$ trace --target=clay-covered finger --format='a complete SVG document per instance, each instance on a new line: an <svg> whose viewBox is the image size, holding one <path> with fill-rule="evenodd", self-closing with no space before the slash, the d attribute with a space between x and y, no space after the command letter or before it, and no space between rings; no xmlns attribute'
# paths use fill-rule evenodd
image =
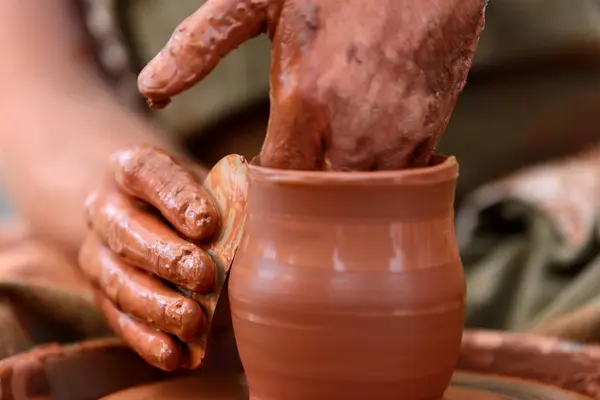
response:
<svg viewBox="0 0 600 400"><path fill-rule="evenodd" d="M150 327L121 312L113 305L109 299L99 292L96 292L96 303L105 317L109 326L121 339L147 362L156 367L166 371L172 371L180 367L185 361L184 354L179 344L173 336Z"/></svg>
<svg viewBox="0 0 600 400"><path fill-rule="evenodd" d="M87 206L91 209L87 214L91 218L90 225L103 243L119 256L131 264L159 276L172 283L194 292L203 293L212 291L217 280L217 269L211 257L201 248L183 239L157 216L145 210L133 199L118 190L115 185L109 182L96 195L92 203Z"/></svg>
<svg viewBox="0 0 600 400"><path fill-rule="evenodd" d="M192 174L180 166L167 154L161 150L147 145L140 145L115 153L114 158L115 178L121 189L142 200L152 205L182 234L190 240L200 241L211 237L219 227L219 215L210 195L206 191L194 178Z"/></svg>
<svg viewBox="0 0 600 400"><path fill-rule="evenodd" d="M143 69L138 79L138 89L148 100L149 105L154 108L160 108L168 104L170 98L191 87L211 72L221 59L245 41L261 33L271 3L277 3L269 0L209 0L178 26L161 52Z"/></svg>
<svg viewBox="0 0 600 400"><path fill-rule="evenodd" d="M175 335L185 342L192 342L198 338L206 324L206 317L199 304L167 286L156 277L129 266L103 245L94 235L90 235L80 250L79 264L83 272L93 285L98 288L122 311L144 321L149 325Z"/></svg>

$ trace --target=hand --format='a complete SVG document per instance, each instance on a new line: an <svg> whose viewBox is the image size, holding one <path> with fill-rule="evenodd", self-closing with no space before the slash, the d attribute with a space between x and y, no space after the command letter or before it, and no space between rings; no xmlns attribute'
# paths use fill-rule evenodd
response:
<svg viewBox="0 0 600 400"><path fill-rule="evenodd" d="M172 370L189 364L188 356L179 341L189 343L197 339L206 326L207 320L202 308L197 302L188 298L168 283L191 292L206 294L213 290L217 281L217 269L209 255L196 244L210 239L220 225L218 212L211 199L199 183L199 176L161 151L149 146L138 146L117 153L114 158L113 174L91 195L86 204L87 216L90 232L80 252L79 263L84 274L97 290L97 302L112 329L131 347L151 364L165 370Z"/></svg>
<svg viewBox="0 0 600 400"><path fill-rule="evenodd" d="M375 2L370 0L208 0L197 12L181 23L164 49L140 74L138 86L153 107L164 107L171 97L192 86L208 74L224 56L245 41L264 32L272 39L271 98L271 115L266 139L260 157L262 166L292 169L363 170L396 169L427 164L446 126L458 96L464 85L484 19L483 13L487 0L382 0Z"/></svg>

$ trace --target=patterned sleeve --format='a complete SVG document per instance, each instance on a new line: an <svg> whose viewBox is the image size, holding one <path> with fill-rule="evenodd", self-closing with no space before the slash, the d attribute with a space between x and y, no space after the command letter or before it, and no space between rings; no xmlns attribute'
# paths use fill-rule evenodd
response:
<svg viewBox="0 0 600 400"><path fill-rule="evenodd" d="M123 33L118 25L118 4L119 0L77 0L81 8L85 26L91 38L100 65L101 71L108 81L116 90L120 98L130 104L140 103L136 88L136 78L132 61L132 56L123 37Z"/></svg>

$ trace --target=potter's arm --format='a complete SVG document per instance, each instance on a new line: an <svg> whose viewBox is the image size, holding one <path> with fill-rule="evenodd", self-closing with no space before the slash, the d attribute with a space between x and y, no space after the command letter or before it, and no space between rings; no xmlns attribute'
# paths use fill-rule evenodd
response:
<svg viewBox="0 0 600 400"><path fill-rule="evenodd" d="M111 153L115 150L134 143L149 142L168 148L167 143L158 143L154 130L137 116L121 107L95 75L86 41L77 22L72 0L39 1L35 0L3 0L0 10L0 44L5 56L0 63L0 86L5 94L0 100L0 115L2 127L0 135L0 171L2 179L14 201L18 211L34 233L51 239L73 254L84 236L85 227L80 210L85 199L104 173Z"/></svg>
<svg viewBox="0 0 600 400"><path fill-rule="evenodd" d="M272 41L271 96L271 113L267 135L259 160L267 167L297 169L367 170L394 169L427 164L446 126L459 94L464 86L484 19L483 12L488 0L380 0L210 0L178 27L166 46L139 76L139 88L153 106L165 106L171 97L192 86L207 75L225 55L247 40L262 33L267 33Z"/></svg>

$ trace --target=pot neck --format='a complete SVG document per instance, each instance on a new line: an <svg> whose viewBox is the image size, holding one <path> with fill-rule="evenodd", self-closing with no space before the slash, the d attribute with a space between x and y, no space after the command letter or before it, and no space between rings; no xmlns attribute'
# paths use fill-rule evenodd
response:
<svg viewBox="0 0 600 400"><path fill-rule="evenodd" d="M458 173L458 165L454 157L436 156L432 165L428 167L395 171L367 172L329 172L277 170L250 165L249 170L250 185L249 183L248 210L250 215L274 216L296 218L366 220L416 220L431 219L451 215L453 211L455 186Z"/></svg>

